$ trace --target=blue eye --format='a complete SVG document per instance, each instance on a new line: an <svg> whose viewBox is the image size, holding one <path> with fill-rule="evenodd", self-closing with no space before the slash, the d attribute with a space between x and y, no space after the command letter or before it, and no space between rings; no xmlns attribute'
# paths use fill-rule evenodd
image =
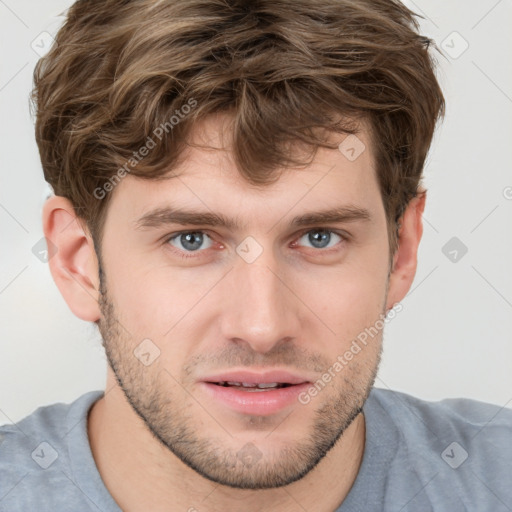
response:
<svg viewBox="0 0 512 512"><path fill-rule="evenodd" d="M188 252L197 252L203 244L205 237L210 238L207 234L201 231L191 231L187 232L182 232L172 236L166 241L174 247L183 251ZM176 246L174 242L180 243L182 247ZM204 249L211 247L211 239L210 244L206 247L202 247Z"/></svg>
<svg viewBox="0 0 512 512"><path fill-rule="evenodd" d="M166 243L172 246L174 251L182 258L190 258L199 256L201 252L212 247L213 242L210 236L204 231L199 230L197 231L184 231L173 234L167 237ZM318 255L324 252L342 242L348 239L340 233L324 228L316 228L303 232L297 240L299 242L305 238L313 249L318 249ZM293 246L302 245L294 241ZM206 246L203 244L207 242Z"/></svg>
<svg viewBox="0 0 512 512"><path fill-rule="evenodd" d="M332 235L339 238L341 241L345 239L341 235L330 230L321 228L310 230L303 234L299 239L300 240L306 238L309 243L311 243L313 248L318 249L324 249L332 247L337 244L337 240L333 245L329 245L333 240Z"/></svg>

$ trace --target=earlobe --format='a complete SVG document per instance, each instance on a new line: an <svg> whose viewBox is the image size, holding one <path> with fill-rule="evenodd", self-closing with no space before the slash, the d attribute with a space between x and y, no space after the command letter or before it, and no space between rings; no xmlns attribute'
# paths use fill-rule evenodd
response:
<svg viewBox="0 0 512 512"><path fill-rule="evenodd" d="M56 247L48 261L53 278L63 297L73 313L78 317L86 321L96 322L100 317L100 311L98 303L99 295L98 263L92 239L83 221L77 217L72 205L68 199L60 196L52 196L45 202L43 209L43 228L46 239Z"/></svg>
<svg viewBox="0 0 512 512"><path fill-rule="evenodd" d="M393 267L390 275L386 310L392 308L394 304L401 301L407 294L411 286L415 276L417 265L417 254L423 231L422 215L424 210L426 199L426 190L421 189L418 193L409 203L401 219L399 234L399 239L398 248L393 259Z"/></svg>

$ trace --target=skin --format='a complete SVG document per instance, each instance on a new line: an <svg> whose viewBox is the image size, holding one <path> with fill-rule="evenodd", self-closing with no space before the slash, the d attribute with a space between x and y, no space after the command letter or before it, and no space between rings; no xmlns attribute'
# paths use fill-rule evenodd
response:
<svg viewBox="0 0 512 512"><path fill-rule="evenodd" d="M356 478L364 452L365 424L361 409L374 382L382 346L382 330L306 405L298 402L269 417L239 413L208 398L198 380L211 373L234 369L287 369L315 383L351 345L351 341L406 296L415 275L425 193L410 201L401 221L399 248L390 262L385 212L378 187L371 141L365 128L358 135L367 149L352 163L337 150L320 149L308 168L284 170L278 182L266 187L253 187L243 180L229 154L229 117L216 114L195 127L193 141L210 146L188 148L174 178L163 181L145 181L127 175L112 193L101 248L102 283L98 278L99 264L90 234L65 197L49 198L43 211L45 236L58 246L58 252L50 261L52 276L73 313L81 319L99 324L109 363L105 396L92 407L87 421L92 452L104 483L123 511L287 511L311 510L331 512L340 505ZM155 206L171 206L221 213L241 223L236 231L224 227L167 225L137 229L137 220ZM289 221L297 215L340 205L358 206L371 212L371 220L293 227ZM250 235L263 250L252 264L241 258L235 249ZM146 338L159 350L158 357L147 366L134 356L134 350ZM170 234L203 231L195 252L178 237L169 243ZM323 228L335 232L317 247L310 237ZM237 454L249 447L258 455L252 463L241 462ZM334 233L349 235L345 241ZM188 250L189 258L178 257Z"/></svg>

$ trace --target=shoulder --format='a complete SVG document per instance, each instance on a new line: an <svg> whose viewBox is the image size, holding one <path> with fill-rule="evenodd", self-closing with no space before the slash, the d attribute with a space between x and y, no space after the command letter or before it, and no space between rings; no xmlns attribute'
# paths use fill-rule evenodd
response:
<svg viewBox="0 0 512 512"><path fill-rule="evenodd" d="M512 409L506 407L466 398L450 398L437 401L428 401L400 392L374 388L371 393L373 410L380 410L379 414L387 419L388 424L393 424L399 432L402 442L408 445L415 444L444 452L446 448L448 455L459 450L461 456L465 456L464 452L475 461L484 461L491 464L489 453L497 451L500 455L496 462L501 461L505 453L509 458L506 462L508 468L512 457Z"/></svg>
<svg viewBox="0 0 512 512"><path fill-rule="evenodd" d="M427 401L402 392L375 388L370 393L376 404L391 415L398 413L405 429L412 426L416 430L420 424L433 433L441 433L447 429L459 432L467 432L473 434L483 429L490 429L497 434L501 432L508 435L512 434L512 409L502 406L466 398L449 398L438 401Z"/></svg>
<svg viewBox="0 0 512 512"><path fill-rule="evenodd" d="M456 505L467 505L476 510L506 510L505 504L512 504L512 410L506 407L465 398L451 398L438 401L428 401L400 392L374 388L369 397L368 411L373 415L375 430L384 429L392 431L397 441L396 455L393 466L390 470L395 482L413 479L417 482L418 493L425 496L429 503L453 503L456 511ZM408 472L410 476L406 479L402 476Z"/></svg>
<svg viewBox="0 0 512 512"><path fill-rule="evenodd" d="M67 496L74 486L68 475L72 474L69 458L68 435L73 428L83 428L87 412L90 406L102 395L103 391L91 391L81 396L71 403L57 403L40 407L17 423L0 425L0 511L9 503L13 504L8 510L24 510L33 503L36 510L41 498L40 493L50 486L60 486L63 491L62 495Z"/></svg>

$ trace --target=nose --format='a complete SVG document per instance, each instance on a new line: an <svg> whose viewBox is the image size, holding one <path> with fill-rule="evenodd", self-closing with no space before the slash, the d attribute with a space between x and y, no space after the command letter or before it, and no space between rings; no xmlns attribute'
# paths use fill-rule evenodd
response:
<svg viewBox="0 0 512 512"><path fill-rule="evenodd" d="M286 273L280 271L272 256L267 256L264 252L255 262L249 263L241 259L236 262L234 268L228 275L227 292L228 299L222 307L222 331L224 339L240 343L245 341L254 352L264 353L269 352L276 346L290 341L298 337L300 330L299 301L293 291L293 287L290 281L290 272Z"/></svg>

